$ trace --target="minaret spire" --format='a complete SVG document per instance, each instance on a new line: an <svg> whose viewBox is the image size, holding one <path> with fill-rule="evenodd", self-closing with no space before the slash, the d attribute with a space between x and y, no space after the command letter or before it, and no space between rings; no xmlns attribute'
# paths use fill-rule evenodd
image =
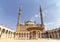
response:
<svg viewBox="0 0 60 42"><path fill-rule="evenodd" d="M41 25L43 25L43 21L42 10L41 5L40 7L40 13L41 21Z"/></svg>
<svg viewBox="0 0 60 42"><path fill-rule="evenodd" d="M22 13L22 5L20 5L18 16L18 24L20 24L20 17Z"/></svg>

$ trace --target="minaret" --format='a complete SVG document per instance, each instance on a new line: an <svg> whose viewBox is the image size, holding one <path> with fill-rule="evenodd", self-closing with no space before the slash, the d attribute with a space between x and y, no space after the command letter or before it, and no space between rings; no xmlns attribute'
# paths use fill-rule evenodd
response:
<svg viewBox="0 0 60 42"><path fill-rule="evenodd" d="M43 21L42 10L40 5L40 15L41 21L41 25L43 25Z"/></svg>
<svg viewBox="0 0 60 42"><path fill-rule="evenodd" d="M43 21L42 9L40 5L40 12L41 24L41 29L42 27L44 32L45 31L45 27Z"/></svg>
<svg viewBox="0 0 60 42"><path fill-rule="evenodd" d="M40 12L41 24L41 29L42 27L44 32L45 31L45 27L43 21L42 9L40 5Z"/></svg>
<svg viewBox="0 0 60 42"><path fill-rule="evenodd" d="M21 5L19 10L18 17L18 23L16 24L20 24L20 17L22 13L22 7Z"/></svg>
<svg viewBox="0 0 60 42"><path fill-rule="evenodd" d="M22 12L22 6L20 5L18 16L18 20L17 25L16 32L20 32L20 26L21 22L20 24L20 19Z"/></svg>

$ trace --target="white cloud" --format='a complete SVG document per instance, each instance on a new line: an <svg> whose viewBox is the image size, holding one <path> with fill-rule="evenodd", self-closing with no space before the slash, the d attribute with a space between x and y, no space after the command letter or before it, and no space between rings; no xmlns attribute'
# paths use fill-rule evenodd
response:
<svg viewBox="0 0 60 42"><path fill-rule="evenodd" d="M60 7L60 2L57 2L56 5L58 7Z"/></svg>
<svg viewBox="0 0 60 42"><path fill-rule="evenodd" d="M34 20L33 21L36 19L32 16L30 20Z"/></svg>
<svg viewBox="0 0 60 42"><path fill-rule="evenodd" d="M55 0L56 6L56 7L60 7L60 0Z"/></svg>
<svg viewBox="0 0 60 42"><path fill-rule="evenodd" d="M36 18L40 17L39 13L38 15L37 13L34 17Z"/></svg>

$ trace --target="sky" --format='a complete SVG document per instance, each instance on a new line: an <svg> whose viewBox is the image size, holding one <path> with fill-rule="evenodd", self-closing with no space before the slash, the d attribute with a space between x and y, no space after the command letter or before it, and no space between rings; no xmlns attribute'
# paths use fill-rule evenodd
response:
<svg viewBox="0 0 60 42"><path fill-rule="evenodd" d="M40 5L41 6L43 15L43 18L46 31L47 30L58 28L60 27L60 0L0 0L0 24L2 24L6 25L6 26L11 28L15 30L16 28L16 26L18 18L18 14L20 6L21 4L22 6L22 12L20 22L23 23L25 22L23 21L31 20L36 21L36 23L40 24L40 15L39 17L40 11L39 13L40 9Z"/></svg>

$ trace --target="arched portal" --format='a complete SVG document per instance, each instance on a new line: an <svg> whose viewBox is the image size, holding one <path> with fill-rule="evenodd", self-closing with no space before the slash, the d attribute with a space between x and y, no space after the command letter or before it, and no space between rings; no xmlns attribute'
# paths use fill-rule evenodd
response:
<svg viewBox="0 0 60 42"><path fill-rule="evenodd" d="M40 38L40 32L38 30L38 38Z"/></svg>
<svg viewBox="0 0 60 42"><path fill-rule="evenodd" d="M33 39L37 38L36 37L36 31L33 31L32 35L33 33Z"/></svg>
<svg viewBox="0 0 60 42"><path fill-rule="evenodd" d="M0 30L1 32L1 28L0 26Z"/></svg>
<svg viewBox="0 0 60 42"><path fill-rule="evenodd" d="M9 35L8 34L8 30L6 30L6 37L7 39Z"/></svg>
<svg viewBox="0 0 60 42"><path fill-rule="evenodd" d="M5 29L2 29L2 33L6 32L5 31Z"/></svg>
<svg viewBox="0 0 60 42"><path fill-rule="evenodd" d="M6 34L5 29L2 29L1 38L6 38Z"/></svg>
<svg viewBox="0 0 60 42"><path fill-rule="evenodd" d="M1 37L1 26L0 28L0 39Z"/></svg>
<svg viewBox="0 0 60 42"><path fill-rule="evenodd" d="M6 30L6 35L8 32L8 30Z"/></svg>

